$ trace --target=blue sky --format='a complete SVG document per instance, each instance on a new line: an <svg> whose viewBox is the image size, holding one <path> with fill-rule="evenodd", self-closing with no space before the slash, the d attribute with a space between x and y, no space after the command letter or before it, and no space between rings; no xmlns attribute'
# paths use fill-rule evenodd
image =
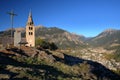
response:
<svg viewBox="0 0 120 80"><path fill-rule="evenodd" d="M10 28L10 16L5 12L8 12L12 10L19 16L17 16L14 17L14 27L25 27L30 9L32 10L32 12L34 23L37 27L37 25L42 25L48 27L57 27L68 31L71 32L89 37L92 37L97 35L104 30L107 29L111 28L116 29L120 29L120 0L0 0L0 30L4 30Z"/></svg>

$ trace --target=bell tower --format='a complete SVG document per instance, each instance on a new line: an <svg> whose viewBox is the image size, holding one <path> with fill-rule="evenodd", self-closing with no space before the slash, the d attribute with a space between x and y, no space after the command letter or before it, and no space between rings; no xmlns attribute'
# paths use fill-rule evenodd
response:
<svg viewBox="0 0 120 80"><path fill-rule="evenodd" d="M27 46L31 47L35 47L35 30L34 23L32 17L32 13L30 11L28 18L28 20L26 26L26 41L28 42Z"/></svg>

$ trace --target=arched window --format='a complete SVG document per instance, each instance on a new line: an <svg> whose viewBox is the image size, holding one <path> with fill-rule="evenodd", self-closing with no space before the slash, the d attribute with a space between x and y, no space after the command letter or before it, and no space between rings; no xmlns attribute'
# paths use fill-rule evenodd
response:
<svg viewBox="0 0 120 80"><path fill-rule="evenodd" d="M30 35L31 35L30 31L29 34Z"/></svg>
<svg viewBox="0 0 120 80"><path fill-rule="evenodd" d="M32 35L33 35L32 31L31 34Z"/></svg>
<svg viewBox="0 0 120 80"><path fill-rule="evenodd" d="M33 27L29 27L29 30L33 30Z"/></svg>
<svg viewBox="0 0 120 80"><path fill-rule="evenodd" d="M33 30L33 27L31 27L31 30Z"/></svg>
<svg viewBox="0 0 120 80"><path fill-rule="evenodd" d="M29 31L31 28L32 27L29 27Z"/></svg>

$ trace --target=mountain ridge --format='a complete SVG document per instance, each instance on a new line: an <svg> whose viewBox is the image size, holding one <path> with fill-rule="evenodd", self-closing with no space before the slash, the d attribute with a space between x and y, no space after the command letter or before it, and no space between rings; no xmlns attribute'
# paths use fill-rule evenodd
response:
<svg viewBox="0 0 120 80"><path fill-rule="evenodd" d="M35 31L36 29L35 34L36 38L40 38L50 42L54 42L58 47L62 49L71 48L75 48L81 46L85 46L86 44L84 42L85 37L84 36L80 36L76 34L71 33L67 31L56 27L52 27L48 28L43 26L37 26L36 28L35 26ZM5 35L10 36L11 30L10 29L2 32L1 33L0 35L3 36L7 36ZM16 30L21 31L22 35L22 37L25 37L25 28L15 28L14 31Z"/></svg>
<svg viewBox="0 0 120 80"><path fill-rule="evenodd" d="M102 32L96 36L94 37L89 38L82 35L79 35L75 33L71 33L65 30L61 29L57 27L48 27L50 28L43 26L37 26L35 27L36 33L35 31L36 37L36 38L40 38L48 41L53 42L58 46L63 49L66 48L75 48L79 47L84 46L84 47L90 45L88 46L101 47L110 46L116 44L120 44L120 40L119 36L120 34L120 30L114 29L107 29ZM10 33L10 29L9 29L5 31L1 31L0 33L0 36L9 35ZM15 28L14 31L17 30L21 31L22 33L22 37L25 37L25 28Z"/></svg>
<svg viewBox="0 0 120 80"><path fill-rule="evenodd" d="M92 45L98 47L96 46L100 46L104 47L109 46L115 43L120 44L120 39L119 34L120 36L120 30L111 29L107 29L109 30L106 30L102 32L98 35L97 36L90 39L89 38L89 42L88 43Z"/></svg>

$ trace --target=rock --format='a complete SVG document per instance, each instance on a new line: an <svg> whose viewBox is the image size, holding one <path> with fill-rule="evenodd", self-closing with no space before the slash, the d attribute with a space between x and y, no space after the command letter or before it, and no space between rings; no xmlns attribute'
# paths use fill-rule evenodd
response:
<svg viewBox="0 0 120 80"><path fill-rule="evenodd" d="M0 79L3 80L8 80L10 77L10 75L6 74L0 74Z"/></svg>

